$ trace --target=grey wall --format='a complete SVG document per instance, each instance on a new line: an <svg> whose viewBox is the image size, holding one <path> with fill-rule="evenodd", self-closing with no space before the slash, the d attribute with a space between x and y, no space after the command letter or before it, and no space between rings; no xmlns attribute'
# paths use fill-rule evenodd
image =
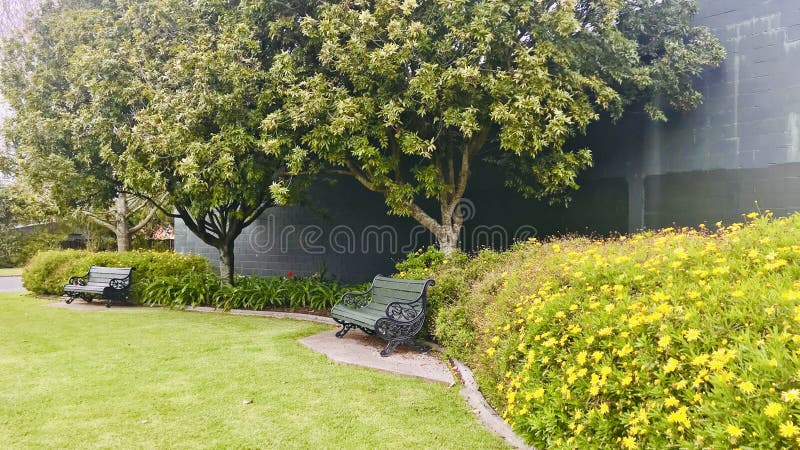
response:
<svg viewBox="0 0 800 450"><path fill-rule="evenodd" d="M589 173L591 177L625 177L629 186L629 230L673 224L690 225L709 220L737 220L741 213L754 210L757 205L784 214L800 209L800 125L800 0L701 0L697 23L711 28L727 50L727 58L720 68L707 71L697 85L705 97L703 106L692 112L672 115L668 124L651 123L639 115L630 115L615 129L604 123L592 127L587 139L597 156L596 169Z"/></svg>
<svg viewBox="0 0 800 450"><path fill-rule="evenodd" d="M555 208L525 199L503 187L502 175L490 169L477 171L468 191L470 218L462 235L465 247L471 250L488 245L503 247L516 237L569 232L607 233L632 231L642 228L736 220L757 206L783 215L800 210L800 12L800 0L701 0L697 23L711 28L725 46L728 56L721 68L707 71L697 85L706 98L703 105L691 113L673 114L667 124L652 123L639 114L629 114L616 126L603 121L591 127L584 141L595 153L595 167L580 177L582 186L570 208ZM377 273L389 273L403 254L430 243L430 237L411 220L386 216L382 198L347 178L332 184L315 186L312 206L271 209L237 240L237 272L265 275L293 273L308 275L324 269L344 280L367 280ZM217 254L194 238L181 223L175 225L175 250L203 254L217 262Z"/></svg>

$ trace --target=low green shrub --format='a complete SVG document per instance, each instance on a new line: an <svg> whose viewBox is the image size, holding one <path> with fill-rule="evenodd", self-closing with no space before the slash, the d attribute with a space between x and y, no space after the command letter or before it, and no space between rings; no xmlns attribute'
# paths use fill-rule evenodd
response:
<svg viewBox="0 0 800 450"><path fill-rule="evenodd" d="M345 285L312 277L304 279L276 277L259 277L237 276L234 285L220 285L217 277L194 274L183 277L164 277L156 279L143 288L142 298L146 304L175 307L194 306L211 306L225 310L235 309L262 310L272 308L305 308L319 310L329 309L339 300L344 292L364 289L363 285Z"/></svg>
<svg viewBox="0 0 800 450"><path fill-rule="evenodd" d="M37 294L57 295L62 293L63 287L71 276L85 274L91 266L133 267L132 301L141 302L144 287L148 285L154 280L167 277L181 278L192 274L210 277L214 272L212 267L205 258L195 255L184 255L168 252L141 251L121 252L92 252L80 250L53 250L40 252L32 258L23 271L23 284L28 290Z"/></svg>
<svg viewBox="0 0 800 450"><path fill-rule="evenodd" d="M669 229L606 240L571 238L544 243L530 241L501 254L486 252L466 262L444 262L431 274L438 282L431 295L437 297L442 282L451 289L435 313L433 331L450 352L469 362L487 399L528 442L541 448L796 448L800 443L800 224L800 215L774 220L752 214L746 224L736 224L716 230Z"/></svg>

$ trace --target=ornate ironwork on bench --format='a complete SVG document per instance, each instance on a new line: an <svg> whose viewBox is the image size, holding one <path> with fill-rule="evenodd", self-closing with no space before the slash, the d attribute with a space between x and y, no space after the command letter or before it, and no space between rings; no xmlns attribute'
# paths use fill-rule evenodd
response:
<svg viewBox="0 0 800 450"><path fill-rule="evenodd" d="M68 284L64 286L64 294L68 297L65 302L70 305L77 297L91 303L94 299L101 298L106 299L106 307L110 307L113 301L127 302L132 281L132 274L133 268L121 268L92 266L86 274L81 276L74 276L70 278Z"/></svg>
<svg viewBox="0 0 800 450"><path fill-rule="evenodd" d="M345 293L339 302L331 309L331 317L338 323L342 325L342 329L335 334L341 339L351 328L357 328L370 335L377 335L389 342L381 352L381 356L387 356L401 344L408 345L422 352L428 351L430 347L416 343L415 338L423 326L427 308L427 288L435 284L434 280L408 280L391 278L377 275L368 291L359 293Z"/></svg>

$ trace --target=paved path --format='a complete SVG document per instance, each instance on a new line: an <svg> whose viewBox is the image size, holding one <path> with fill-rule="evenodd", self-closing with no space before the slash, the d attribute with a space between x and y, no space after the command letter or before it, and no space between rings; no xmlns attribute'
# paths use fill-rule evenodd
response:
<svg viewBox="0 0 800 450"><path fill-rule="evenodd" d="M335 337L336 330L330 330L299 340L302 344L320 353L325 354L328 358L337 363L360 366L401 375L421 378L426 380L440 382L450 385L454 385L455 381L451 372L445 363L439 358L430 354L421 354L414 350L401 346L388 357L380 357L380 350L386 345L385 341L373 336L369 336L357 330L352 330L344 337L340 339Z"/></svg>
<svg viewBox="0 0 800 450"><path fill-rule="evenodd" d="M25 291L24 286L23 288L21 277L15 276L4 276L0 278L0 292L21 292Z"/></svg>

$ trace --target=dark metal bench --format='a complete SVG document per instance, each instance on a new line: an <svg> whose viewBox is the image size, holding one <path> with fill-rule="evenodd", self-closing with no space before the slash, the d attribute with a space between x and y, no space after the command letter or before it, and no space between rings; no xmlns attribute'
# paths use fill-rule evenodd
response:
<svg viewBox="0 0 800 450"><path fill-rule="evenodd" d="M64 286L64 294L68 297L65 303L69 304L73 302L76 298L80 298L87 302L91 302L94 298L102 298L106 299L106 307L110 307L113 301L122 301L127 302L132 279L132 274L133 268L118 268L95 266L91 266L87 274L80 276L74 276L69 279L69 284Z"/></svg>
<svg viewBox="0 0 800 450"><path fill-rule="evenodd" d="M423 352L429 351L429 347L415 342L414 338L423 326L427 308L426 290L435 284L434 280L407 280L385 277L378 275L374 279L369 290L361 293L346 293L342 296L341 301L332 308L330 317L343 326L335 335L341 339L351 328L358 328L370 335L376 334L389 342L381 352L381 356L387 356L401 344L409 345Z"/></svg>

